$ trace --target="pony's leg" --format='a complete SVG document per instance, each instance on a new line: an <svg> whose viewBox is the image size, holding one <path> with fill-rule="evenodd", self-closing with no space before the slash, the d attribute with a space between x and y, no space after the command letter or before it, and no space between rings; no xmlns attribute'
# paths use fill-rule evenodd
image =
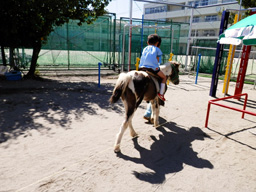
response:
<svg viewBox="0 0 256 192"><path fill-rule="evenodd" d="M154 121L154 125L156 128L159 124L159 116L160 110L160 106L157 102L156 104L155 117Z"/></svg>
<svg viewBox="0 0 256 192"><path fill-rule="evenodd" d="M153 109L154 104L151 102L149 103L151 110L150 123L153 124L154 122L154 116L155 112L154 114Z"/></svg>
<svg viewBox="0 0 256 192"><path fill-rule="evenodd" d="M158 103L156 99L152 100L154 101L151 101L152 106L152 110L153 114L151 115L153 115L154 127L157 127L159 124L159 107Z"/></svg>
<svg viewBox="0 0 256 192"><path fill-rule="evenodd" d="M134 114L133 112L133 115L130 117L129 122L130 133L131 137L135 137L138 136L133 127L132 123L132 119Z"/></svg>
<svg viewBox="0 0 256 192"><path fill-rule="evenodd" d="M124 133L128 126L128 121L126 120L124 120L120 128L120 130L118 134L117 134L114 150L116 152L120 152L120 145L122 137Z"/></svg>
<svg viewBox="0 0 256 192"><path fill-rule="evenodd" d="M135 111L135 99L130 99L129 102L124 99L123 100L124 104L126 113L126 117L121 126L120 129L119 133L117 134L117 138L115 144L114 151L116 152L120 152L120 145L122 137L124 133L128 126L129 124L130 132L131 136L133 137L137 136L137 134L134 130L132 125L132 121L133 115ZM126 94L128 94L127 92Z"/></svg>

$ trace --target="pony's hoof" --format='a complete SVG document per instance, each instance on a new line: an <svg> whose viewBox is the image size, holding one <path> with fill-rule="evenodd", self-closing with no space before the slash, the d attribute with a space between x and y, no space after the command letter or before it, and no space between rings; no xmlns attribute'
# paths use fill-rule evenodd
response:
<svg viewBox="0 0 256 192"><path fill-rule="evenodd" d="M120 147L120 145L117 145L116 147L115 145L114 152L117 153L121 152Z"/></svg>
<svg viewBox="0 0 256 192"><path fill-rule="evenodd" d="M156 129L159 125L159 123L154 123L154 127L156 127Z"/></svg>

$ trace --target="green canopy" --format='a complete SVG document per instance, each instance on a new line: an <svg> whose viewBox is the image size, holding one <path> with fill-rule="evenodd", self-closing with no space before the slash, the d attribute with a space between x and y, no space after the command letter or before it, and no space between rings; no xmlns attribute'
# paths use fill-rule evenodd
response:
<svg viewBox="0 0 256 192"><path fill-rule="evenodd" d="M219 36L219 38L218 42L221 44L229 44L238 45L242 43L245 45L256 45L256 26L255 28L256 22L256 14L254 14L238 22L227 29Z"/></svg>

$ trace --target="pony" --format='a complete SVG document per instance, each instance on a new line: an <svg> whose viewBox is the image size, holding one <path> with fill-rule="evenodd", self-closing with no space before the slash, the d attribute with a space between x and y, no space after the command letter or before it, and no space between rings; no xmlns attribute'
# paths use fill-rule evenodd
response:
<svg viewBox="0 0 256 192"><path fill-rule="evenodd" d="M152 106L154 128L159 125L159 111L160 105L164 105L164 102L158 98L157 94L159 91L159 82L156 78L144 71L131 71L127 73L121 73L118 78L112 94L109 100L111 104L115 103L121 98L124 105L125 111L125 119L121 125L120 130L117 136L115 143L114 150L116 153L120 152L120 145L122 137L124 133L129 125L130 131L130 136L134 137L138 136L133 127L132 123L132 119L136 110L143 100L150 102ZM170 61L160 66L161 71L163 72L172 83L176 85L179 84L179 67L180 63L174 61Z"/></svg>

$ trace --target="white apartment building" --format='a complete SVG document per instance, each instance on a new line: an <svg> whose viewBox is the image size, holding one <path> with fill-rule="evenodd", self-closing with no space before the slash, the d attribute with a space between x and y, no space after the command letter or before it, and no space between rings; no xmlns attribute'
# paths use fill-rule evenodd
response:
<svg viewBox="0 0 256 192"><path fill-rule="evenodd" d="M217 39L219 35L219 30L221 18L221 14L223 10L228 9L239 9L240 5L238 4L237 0L198 0L194 1L188 0L153 0L163 4L149 3L144 5L144 19L169 21L178 22L184 22L189 23L192 9L188 7L183 7L181 6L164 4L165 3L186 5L190 5L190 6L194 3L197 8L194 9L193 18L192 28L191 33L192 41L194 38L209 39Z"/></svg>

